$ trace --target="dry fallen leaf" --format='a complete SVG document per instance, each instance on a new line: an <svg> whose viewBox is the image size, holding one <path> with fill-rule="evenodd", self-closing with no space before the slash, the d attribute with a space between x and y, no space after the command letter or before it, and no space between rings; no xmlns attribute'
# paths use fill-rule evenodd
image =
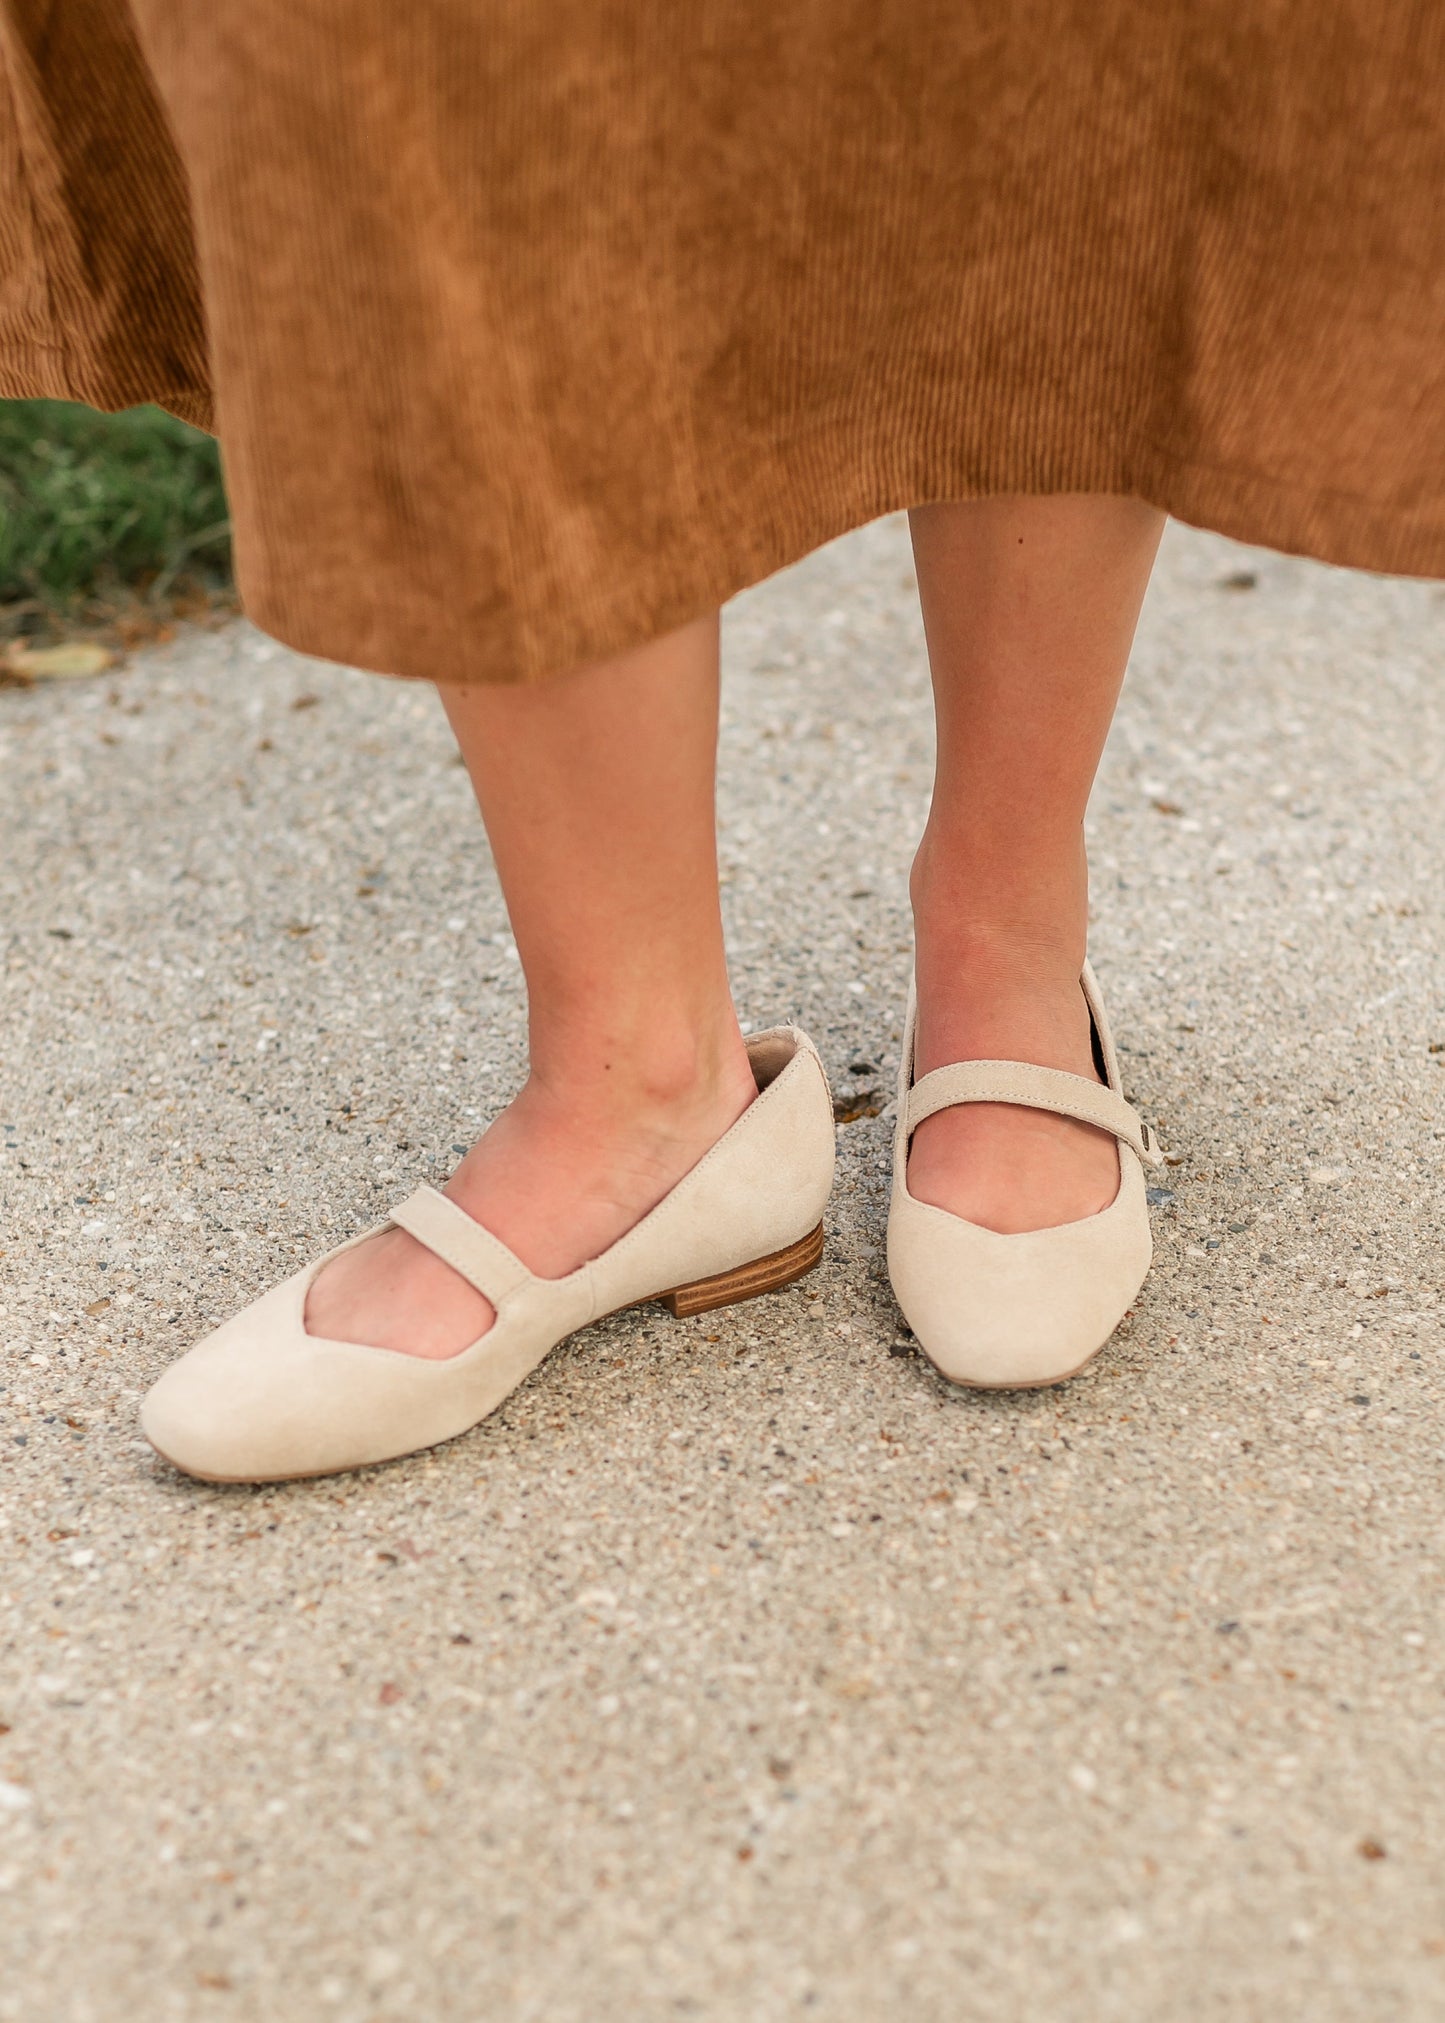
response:
<svg viewBox="0 0 1445 2023"><path fill-rule="evenodd" d="M47 648L28 648L22 645L12 645L5 654L4 664L6 671L24 682L87 677L102 673L114 664L115 656L110 650L94 642L76 641Z"/></svg>

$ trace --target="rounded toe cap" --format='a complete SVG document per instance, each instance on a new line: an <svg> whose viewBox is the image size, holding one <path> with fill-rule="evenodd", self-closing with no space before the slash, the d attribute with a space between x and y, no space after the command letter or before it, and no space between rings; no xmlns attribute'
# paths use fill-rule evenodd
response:
<svg viewBox="0 0 1445 2023"><path fill-rule="evenodd" d="M235 1411L223 1409L214 1384L194 1370L187 1355L165 1372L144 1399L139 1415L142 1434L164 1460L186 1473L210 1480L248 1479L247 1459Z"/></svg>
<svg viewBox="0 0 1445 2023"><path fill-rule="evenodd" d="M1122 1191L1112 1208L1076 1224L1002 1237L911 1198L896 1204L889 1223L889 1272L899 1304L925 1355L951 1382L983 1388L1027 1388L1060 1382L1078 1373L1107 1342L1141 1286L1153 1255L1146 1208Z"/></svg>
<svg viewBox="0 0 1445 2023"><path fill-rule="evenodd" d="M141 1402L140 1429L159 1455L184 1472L213 1481L258 1481L307 1472L297 1439L297 1421L307 1413L312 1348L325 1347L306 1336L302 1317L306 1273L274 1288L186 1352L164 1372Z"/></svg>

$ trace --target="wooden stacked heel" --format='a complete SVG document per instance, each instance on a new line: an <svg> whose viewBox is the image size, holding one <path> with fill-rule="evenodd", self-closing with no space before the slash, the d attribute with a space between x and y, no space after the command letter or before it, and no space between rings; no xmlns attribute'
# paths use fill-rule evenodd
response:
<svg viewBox="0 0 1445 2023"><path fill-rule="evenodd" d="M674 1317L684 1318L779 1290L797 1281L820 1262L824 1246L823 1226L821 1222L807 1236L777 1252L731 1270L657 1295L657 1301L667 1307Z"/></svg>

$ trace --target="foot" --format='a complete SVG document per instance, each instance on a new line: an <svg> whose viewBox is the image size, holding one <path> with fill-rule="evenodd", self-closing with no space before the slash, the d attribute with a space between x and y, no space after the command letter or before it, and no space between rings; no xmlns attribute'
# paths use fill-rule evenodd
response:
<svg viewBox="0 0 1445 2023"><path fill-rule="evenodd" d="M907 1183L912 1196L997 1233L1014 1234L1083 1219L1110 1206L1121 1178L1115 1138L1074 1120L1016 1105L970 1104L941 1111L924 1120L912 1138ZM929 960L920 943L919 996L915 1078L949 1063L992 1058L1027 1062L1099 1080L1092 1056L1090 1019L1075 967L1067 963Z"/></svg>
<svg viewBox="0 0 1445 2023"><path fill-rule="evenodd" d="M578 1092L556 1092L532 1079L470 1151L442 1190L541 1277L561 1277L608 1248L663 1199L743 1113L758 1092L741 1038L719 1067L678 1090L634 1090L629 1098L610 1088L594 1103ZM404 1231L391 1227L338 1256L319 1275L308 1293L304 1322L310 1334L439 1360L459 1353L486 1332L495 1317L493 1307L470 1284Z"/></svg>

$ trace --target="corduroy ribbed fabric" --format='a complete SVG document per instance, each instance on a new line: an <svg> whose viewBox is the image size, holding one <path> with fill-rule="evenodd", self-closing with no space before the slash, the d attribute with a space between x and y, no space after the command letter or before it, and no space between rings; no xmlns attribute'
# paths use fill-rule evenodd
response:
<svg viewBox="0 0 1445 2023"><path fill-rule="evenodd" d="M1445 576L1445 6L1430 0L908 0L410 0L0 0L0 394L56 394L110 407L150 398L219 432L232 500L242 595L255 621L302 650L391 673L456 680L528 680L624 649L684 622L845 529L907 504L1004 492L1124 492L1246 540L1378 570Z"/></svg>

